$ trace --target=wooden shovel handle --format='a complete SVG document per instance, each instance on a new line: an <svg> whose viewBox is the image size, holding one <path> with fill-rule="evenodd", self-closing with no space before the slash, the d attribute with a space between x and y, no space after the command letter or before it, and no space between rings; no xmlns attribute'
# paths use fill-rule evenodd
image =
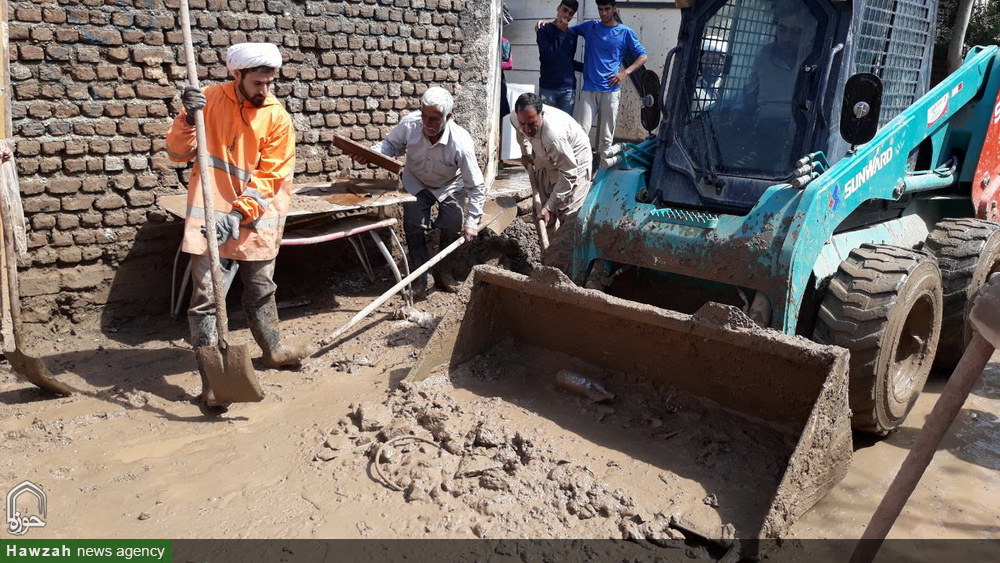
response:
<svg viewBox="0 0 1000 563"><path fill-rule="evenodd" d="M538 186L538 180L534 166L526 163L525 167L529 177L529 181L532 191L532 200L535 217L535 223L542 252L546 251L549 245L549 241L546 226L544 221L540 219L542 207L540 196L540 190Z"/></svg>
<svg viewBox="0 0 1000 563"><path fill-rule="evenodd" d="M850 559L850 563L870 563L873 559L929 464L942 439L956 417L993 353L995 348L975 332L973 337L924 424L914 445L903 462L888 490L877 508Z"/></svg>
<svg viewBox="0 0 1000 563"><path fill-rule="evenodd" d="M203 110L194 111L197 147L197 155L203 199L206 237L211 266L212 293L216 306L216 319L219 342L225 347L228 324L228 317L225 305L225 295L218 248L218 243L215 233L216 224L214 203L215 185L210 173L210 164L207 149L207 140ZM200 89L193 45L188 0L180 0L181 21L189 82L191 86Z"/></svg>

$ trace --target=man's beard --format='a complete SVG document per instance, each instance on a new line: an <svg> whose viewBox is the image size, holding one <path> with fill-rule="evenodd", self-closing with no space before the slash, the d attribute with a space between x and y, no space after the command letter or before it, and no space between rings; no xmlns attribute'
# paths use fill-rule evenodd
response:
<svg viewBox="0 0 1000 563"><path fill-rule="evenodd" d="M267 96L261 95L254 97L249 96L244 87L242 81L239 85L240 91L244 98L252 105L259 108L263 106Z"/></svg>

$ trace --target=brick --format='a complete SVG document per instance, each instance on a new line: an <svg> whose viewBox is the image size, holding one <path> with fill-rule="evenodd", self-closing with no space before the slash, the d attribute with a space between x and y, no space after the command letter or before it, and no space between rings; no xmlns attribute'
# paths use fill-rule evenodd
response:
<svg viewBox="0 0 1000 563"><path fill-rule="evenodd" d="M65 247L73 244L73 237L71 233L56 231L52 231L50 239L50 245L57 247Z"/></svg>
<svg viewBox="0 0 1000 563"><path fill-rule="evenodd" d="M26 214L58 211L60 208L60 200L56 198L44 195L23 199L22 206Z"/></svg>
<svg viewBox="0 0 1000 563"><path fill-rule="evenodd" d="M34 230L51 230L56 224L56 218L54 215L46 214L37 214L31 217L31 228Z"/></svg>
<svg viewBox="0 0 1000 563"><path fill-rule="evenodd" d="M75 246L69 246L59 250L57 253L57 262L64 264L78 264L82 259L82 253L80 248Z"/></svg>
<svg viewBox="0 0 1000 563"><path fill-rule="evenodd" d="M57 195L77 193L83 185L83 181L77 178L55 178L49 180L46 190L49 194Z"/></svg>
<svg viewBox="0 0 1000 563"><path fill-rule="evenodd" d="M135 207L144 207L152 205L155 203L155 195L147 191L133 190L125 193L130 206Z"/></svg>
<svg viewBox="0 0 1000 563"><path fill-rule="evenodd" d="M54 276L49 273L37 270L27 270L18 277L19 287L22 298L43 295L52 295L60 292L60 280L59 276Z"/></svg>
<svg viewBox="0 0 1000 563"><path fill-rule="evenodd" d="M18 8L15 12L15 19L22 22L42 22L42 10L39 8L26 8Z"/></svg>
<svg viewBox="0 0 1000 563"><path fill-rule="evenodd" d="M57 226L60 230L67 231L75 229L79 226L80 222L79 216L67 214L59 214L56 220ZM74 243L75 241L75 234L74 236Z"/></svg>
<svg viewBox="0 0 1000 563"><path fill-rule="evenodd" d="M122 35L120 31L113 29L100 29L93 28L80 31L80 39L86 44L109 46L113 46L122 45Z"/></svg>
<svg viewBox="0 0 1000 563"><path fill-rule="evenodd" d="M78 196L67 197L62 199L62 207L64 211L77 211L90 210L92 207L95 200L95 196L76 195Z"/></svg>
<svg viewBox="0 0 1000 563"><path fill-rule="evenodd" d="M19 52L18 59L24 61L39 61L44 59L44 50L40 47L32 45L22 45L18 47Z"/></svg>
<svg viewBox="0 0 1000 563"><path fill-rule="evenodd" d="M94 207L99 210L106 210L119 209L125 206L126 204L125 200L120 196L112 193L113 194L107 194L98 198L94 203Z"/></svg>
<svg viewBox="0 0 1000 563"><path fill-rule="evenodd" d="M61 284L63 288L71 290L82 290L94 288L104 283L107 272L101 265L91 265L89 266L79 266L75 268L62 271L60 277Z"/></svg>
<svg viewBox="0 0 1000 563"><path fill-rule="evenodd" d="M106 226L111 227L117 227L127 225L127 219L125 211L117 208L116 210L105 212L102 223Z"/></svg>
<svg viewBox="0 0 1000 563"><path fill-rule="evenodd" d="M121 171L124 170L124 159L117 157L109 156L104 158L103 170L111 172ZM114 207L103 207L100 198L97 203L98 209L105 209L116 208Z"/></svg>
<svg viewBox="0 0 1000 563"><path fill-rule="evenodd" d="M87 177L83 179L82 191L88 193L102 193L106 191L108 187L108 180L102 176L100 177ZM64 199L64 209L66 209L65 201Z"/></svg>

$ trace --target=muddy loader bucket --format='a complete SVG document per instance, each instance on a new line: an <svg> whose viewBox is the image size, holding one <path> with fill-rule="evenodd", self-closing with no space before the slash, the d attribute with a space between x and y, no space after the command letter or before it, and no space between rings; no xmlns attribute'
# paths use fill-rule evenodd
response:
<svg viewBox="0 0 1000 563"><path fill-rule="evenodd" d="M617 298L575 286L556 269L540 268L531 278L488 266L477 266L466 308L449 312L443 319L407 377L412 382L447 373L456 387L469 387L513 403L558 424L559 428L592 442L595 448L613 448L654 469L652 476L632 478L670 518L671 526L724 544L739 540L745 555L753 556L763 538L778 538L843 477L849 465L852 447L847 389L847 351L756 327L738 308L710 303L691 316ZM617 425L577 415L588 403L556 387L556 371L569 369L603 385L616 396L605 407L615 421L653 420L652 429L627 422ZM461 382L462 368L474 364L476 376Z"/></svg>

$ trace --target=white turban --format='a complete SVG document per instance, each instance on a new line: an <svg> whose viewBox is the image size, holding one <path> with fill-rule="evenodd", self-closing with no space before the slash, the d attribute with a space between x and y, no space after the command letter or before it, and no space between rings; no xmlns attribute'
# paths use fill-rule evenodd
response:
<svg viewBox="0 0 1000 563"><path fill-rule="evenodd" d="M282 58L276 45L269 43L239 43L229 47L227 51L227 68L232 71L264 66L278 68L282 66Z"/></svg>

